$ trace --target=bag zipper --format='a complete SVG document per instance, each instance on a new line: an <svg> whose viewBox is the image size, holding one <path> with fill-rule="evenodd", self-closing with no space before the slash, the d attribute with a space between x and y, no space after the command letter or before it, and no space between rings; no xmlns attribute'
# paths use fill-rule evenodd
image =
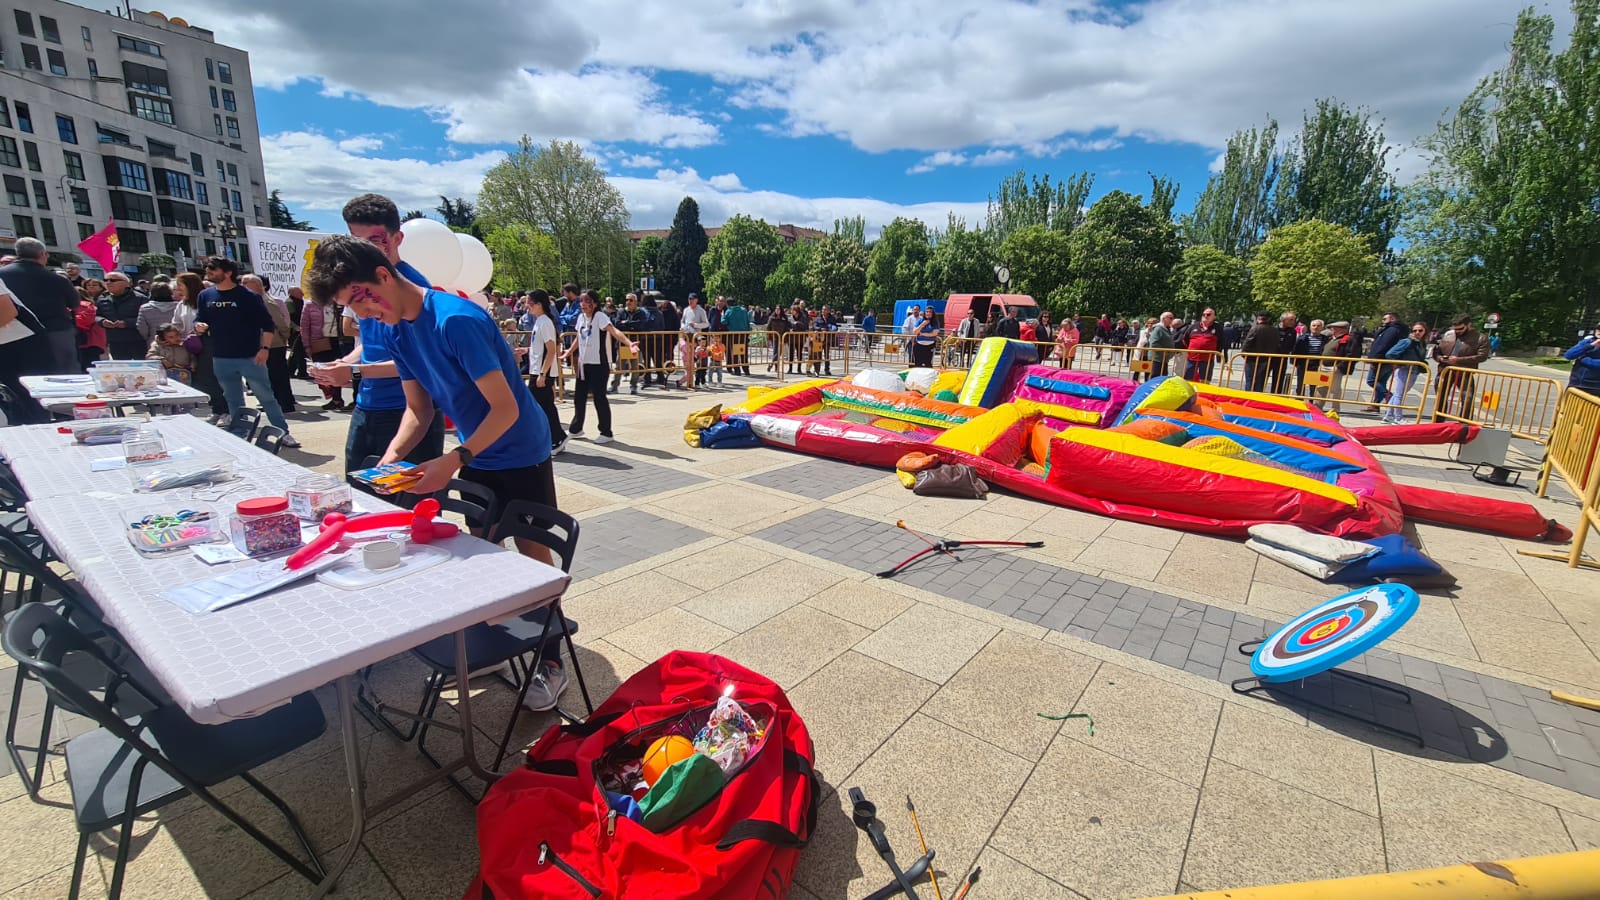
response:
<svg viewBox="0 0 1600 900"><path fill-rule="evenodd" d="M592 897L599 898L602 894L601 890L586 879L573 867L567 863L557 854L550 849L548 842L541 842L538 860L538 865L552 865L567 875L587 893Z"/></svg>

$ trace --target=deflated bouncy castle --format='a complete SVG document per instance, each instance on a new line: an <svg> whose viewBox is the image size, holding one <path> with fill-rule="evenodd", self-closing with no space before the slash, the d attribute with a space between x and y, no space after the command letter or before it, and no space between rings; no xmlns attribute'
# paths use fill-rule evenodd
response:
<svg viewBox="0 0 1600 900"><path fill-rule="evenodd" d="M1407 517L1538 540L1571 537L1530 505L1394 484L1356 435L1306 401L1161 377L1142 383L1039 364L1035 345L998 338L984 339L970 371L862 372L852 380L811 380L766 391L725 412L725 417L745 419L754 435L767 444L874 466L893 467L908 453L921 451L943 462L968 465L990 484L1039 500L1112 517L1207 533L1243 536L1251 526L1282 522L1323 534L1363 540L1397 533ZM1414 442L1471 439L1472 428L1449 424L1406 428Z"/></svg>

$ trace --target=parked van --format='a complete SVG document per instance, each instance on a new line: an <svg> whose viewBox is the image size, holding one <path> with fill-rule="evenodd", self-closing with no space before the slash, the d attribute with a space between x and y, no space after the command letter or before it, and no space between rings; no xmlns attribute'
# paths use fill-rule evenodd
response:
<svg viewBox="0 0 1600 900"><path fill-rule="evenodd" d="M932 307L936 313L936 320L942 320L947 304L947 300L929 299L908 299L896 301L893 312L895 317L889 322L879 321L878 332L901 333L904 321L911 308L915 306L925 309Z"/></svg>
<svg viewBox="0 0 1600 900"><path fill-rule="evenodd" d="M988 323L991 308L998 305L1000 318L1007 316L1009 308L1019 308L1018 319L1024 321L1038 318L1039 306L1031 296L1020 294L950 294L943 311L947 328L953 331L965 320L969 309L975 312L979 323Z"/></svg>

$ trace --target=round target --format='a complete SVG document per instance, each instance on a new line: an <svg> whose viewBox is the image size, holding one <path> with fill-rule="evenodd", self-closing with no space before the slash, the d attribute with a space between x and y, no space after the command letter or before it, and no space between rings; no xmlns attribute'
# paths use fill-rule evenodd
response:
<svg viewBox="0 0 1600 900"><path fill-rule="evenodd" d="M1369 650L1398 630L1416 611L1420 601L1412 588L1397 584L1383 584L1350 592L1325 602L1293 619L1262 642L1251 659L1252 672L1264 682L1283 682L1301 679L1335 667Z"/></svg>

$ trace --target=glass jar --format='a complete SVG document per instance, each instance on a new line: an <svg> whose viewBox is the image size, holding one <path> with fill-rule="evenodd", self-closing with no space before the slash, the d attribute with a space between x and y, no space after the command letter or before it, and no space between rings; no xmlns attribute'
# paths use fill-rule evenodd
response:
<svg viewBox="0 0 1600 900"><path fill-rule="evenodd" d="M265 497L240 501L230 522L230 531L233 545L246 555L255 556L295 549L302 545L301 524L298 517L288 509L288 500L283 497Z"/></svg>
<svg viewBox="0 0 1600 900"><path fill-rule="evenodd" d="M73 416L75 420L114 418L114 412L107 401L98 399L78 401L73 404Z"/></svg>
<svg viewBox="0 0 1600 900"><path fill-rule="evenodd" d="M287 493L288 509L300 519L321 523L329 513L337 512L347 514L352 511L352 496L348 485L336 476L328 474L310 473L297 479Z"/></svg>
<svg viewBox="0 0 1600 900"><path fill-rule="evenodd" d="M140 427L124 436L121 441L125 462L130 465L166 459L169 456L163 436L155 427Z"/></svg>

